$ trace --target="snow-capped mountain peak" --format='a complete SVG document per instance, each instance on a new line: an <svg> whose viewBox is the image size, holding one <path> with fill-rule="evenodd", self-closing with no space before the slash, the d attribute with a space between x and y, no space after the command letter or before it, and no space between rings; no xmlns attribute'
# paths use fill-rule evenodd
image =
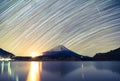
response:
<svg viewBox="0 0 120 81"><path fill-rule="evenodd" d="M64 46L62 45L58 45L60 46L57 46L50 50L48 51L66 51L70 49L68 49Z"/></svg>

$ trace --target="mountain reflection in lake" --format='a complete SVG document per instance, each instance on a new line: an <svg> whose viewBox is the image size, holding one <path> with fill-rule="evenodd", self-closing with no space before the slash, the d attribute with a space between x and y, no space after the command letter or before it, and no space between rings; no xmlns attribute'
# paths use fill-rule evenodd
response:
<svg viewBox="0 0 120 81"><path fill-rule="evenodd" d="M64 61L60 62L60 61L58 62L0 62L0 81L120 81L120 63L118 62L62 62Z"/></svg>

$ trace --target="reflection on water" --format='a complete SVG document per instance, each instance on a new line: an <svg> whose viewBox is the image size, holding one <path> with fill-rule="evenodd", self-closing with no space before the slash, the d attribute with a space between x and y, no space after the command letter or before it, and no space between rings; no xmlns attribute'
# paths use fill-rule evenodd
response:
<svg viewBox="0 0 120 81"><path fill-rule="evenodd" d="M120 63L118 62L103 62L105 63L101 62L96 63L98 62L94 62L94 65L97 69L102 70L111 70L113 72L120 74Z"/></svg>
<svg viewBox="0 0 120 81"><path fill-rule="evenodd" d="M62 62L58 61L60 62L43 62L42 64L42 68L43 70L53 74L61 76L65 76L71 73L80 68L81 68L81 63L77 62Z"/></svg>
<svg viewBox="0 0 120 81"><path fill-rule="evenodd" d="M30 69L27 79L27 81L40 81L40 74L42 70L41 66L42 68L42 66L41 62L31 62Z"/></svg>
<svg viewBox="0 0 120 81"><path fill-rule="evenodd" d="M84 80L84 65L82 63L82 77Z"/></svg>
<svg viewBox="0 0 120 81"><path fill-rule="evenodd" d="M19 79L17 75L17 74L14 73L14 71L12 71L11 66L11 62L6 62L2 61L4 62L0 62L1 66L0 74L1 78L0 76L0 81L10 81L8 80L15 81L19 81ZM7 76L7 77L6 78L6 76ZM4 79L4 77L5 77L5 78Z"/></svg>
<svg viewBox="0 0 120 81"><path fill-rule="evenodd" d="M11 71L10 62L5 62L7 63L3 62L1 64L1 74L7 73L7 74L11 76ZM7 67L5 67L6 64Z"/></svg>
<svg viewBox="0 0 120 81"><path fill-rule="evenodd" d="M55 62L0 62L0 81L120 81L120 63L118 62L62 62L57 62L53 61Z"/></svg>

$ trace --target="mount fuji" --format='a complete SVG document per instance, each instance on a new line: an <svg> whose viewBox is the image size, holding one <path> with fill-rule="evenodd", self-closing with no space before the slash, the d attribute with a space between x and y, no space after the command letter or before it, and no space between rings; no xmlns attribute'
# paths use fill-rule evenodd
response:
<svg viewBox="0 0 120 81"><path fill-rule="evenodd" d="M45 52L43 52L43 56L39 56L41 57L48 60L48 59L52 60L50 59L55 60L91 60L91 58L89 57L80 55L70 50L64 46L62 45L61 45L54 47L54 48L49 50Z"/></svg>
<svg viewBox="0 0 120 81"><path fill-rule="evenodd" d="M57 56L66 57L74 57L72 56L79 58L81 58L81 55L79 55L76 53L68 49L64 46L62 45L58 45L60 46L55 47L52 49L43 53L43 56L52 56L59 57Z"/></svg>

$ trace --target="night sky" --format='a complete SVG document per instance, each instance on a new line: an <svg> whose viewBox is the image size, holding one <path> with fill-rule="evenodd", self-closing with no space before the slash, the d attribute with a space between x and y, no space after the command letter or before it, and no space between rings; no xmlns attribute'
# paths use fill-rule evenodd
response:
<svg viewBox="0 0 120 81"><path fill-rule="evenodd" d="M106 52L113 49L120 47L120 1L118 0L0 0L0 48L2 48L17 55L22 56L30 55L30 52L37 52L41 54L41 53L59 45L63 45L71 50L72 50L77 53L84 55L92 56L96 53L101 52Z"/></svg>

